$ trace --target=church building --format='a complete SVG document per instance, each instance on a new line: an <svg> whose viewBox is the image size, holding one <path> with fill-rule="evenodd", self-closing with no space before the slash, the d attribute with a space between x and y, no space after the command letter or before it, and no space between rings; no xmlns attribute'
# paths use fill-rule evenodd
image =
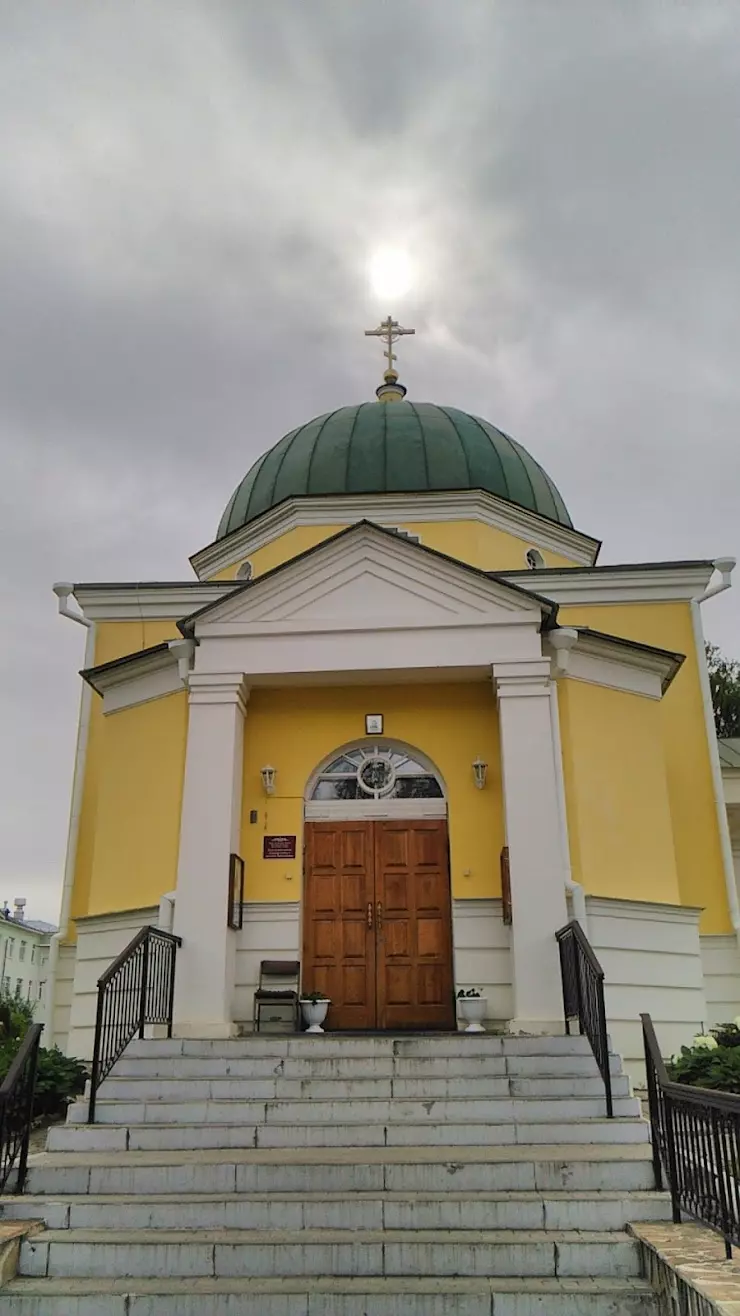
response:
<svg viewBox="0 0 740 1316"><path fill-rule="evenodd" d="M55 1042L82 1058L91 1056L98 977L144 925L156 924L179 935L174 999L174 1035L221 1038L251 1030L261 960L299 960L302 992L323 991L330 999L329 1031L456 1029L456 993L476 987L484 996L487 1028L527 1033L563 1032L557 931L576 916L605 970L609 1026L614 1045L634 1068L641 1052L640 1011L650 1011L666 1053L712 1023L740 1013L740 916L705 659L700 606L729 582L733 559L599 564L600 540L573 526L564 498L537 460L495 424L452 406L410 401L396 371L393 347L401 327L389 318L374 334L387 340L387 368L375 399L328 411L267 446L228 500L213 541L193 554L190 580L57 584L60 612L83 622L88 635L60 931L52 946L50 1028Z"/></svg>

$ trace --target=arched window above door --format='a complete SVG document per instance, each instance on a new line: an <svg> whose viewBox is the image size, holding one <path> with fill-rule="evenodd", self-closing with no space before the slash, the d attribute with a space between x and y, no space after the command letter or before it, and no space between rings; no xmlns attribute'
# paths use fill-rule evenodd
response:
<svg viewBox="0 0 740 1316"><path fill-rule="evenodd" d="M371 745L360 745L345 750L321 769L314 780L308 799L315 801L342 801L371 802L386 799L443 799L444 793L437 776L408 752L388 744L376 743Z"/></svg>

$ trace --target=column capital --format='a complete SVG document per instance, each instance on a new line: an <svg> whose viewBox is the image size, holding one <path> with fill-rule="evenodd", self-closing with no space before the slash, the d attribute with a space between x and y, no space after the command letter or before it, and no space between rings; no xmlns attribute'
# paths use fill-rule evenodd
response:
<svg viewBox="0 0 740 1316"><path fill-rule="evenodd" d="M550 669L550 661L544 658L517 662L493 663L492 668L493 681L498 699L542 696L549 697Z"/></svg>
<svg viewBox="0 0 740 1316"><path fill-rule="evenodd" d="M205 673L191 672L188 681L190 705L199 704L237 704L245 714L249 695L249 691L244 673Z"/></svg>

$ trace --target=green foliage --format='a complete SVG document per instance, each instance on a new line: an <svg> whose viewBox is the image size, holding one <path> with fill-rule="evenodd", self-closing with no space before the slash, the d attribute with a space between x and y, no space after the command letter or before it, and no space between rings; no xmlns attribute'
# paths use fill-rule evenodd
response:
<svg viewBox="0 0 740 1316"><path fill-rule="evenodd" d="M724 658L718 647L707 643L706 650L709 677L717 736L721 738L740 737L740 662Z"/></svg>
<svg viewBox="0 0 740 1316"><path fill-rule="evenodd" d="M67 1057L56 1047L48 1049L41 1046L39 1052L33 1118L63 1115L69 1102L84 1091L87 1070L83 1062L71 1057ZM33 1021L33 1006L21 998L3 992L0 996L0 1082L5 1078L27 1032Z"/></svg>
<svg viewBox="0 0 740 1316"><path fill-rule="evenodd" d="M315 992L303 993L300 1000L313 1003L322 1002L329 999L325 993L314 991Z"/></svg>
<svg viewBox="0 0 740 1316"><path fill-rule="evenodd" d="M731 1093L740 1094L740 1027L737 1021L720 1025L710 1031L708 1038L697 1038L691 1047L683 1046L680 1053L666 1064L670 1078L680 1083Z"/></svg>

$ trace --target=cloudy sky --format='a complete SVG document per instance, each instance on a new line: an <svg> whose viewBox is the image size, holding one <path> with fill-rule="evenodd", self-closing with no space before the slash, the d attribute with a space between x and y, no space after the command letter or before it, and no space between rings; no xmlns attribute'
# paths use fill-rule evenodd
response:
<svg viewBox="0 0 740 1316"><path fill-rule="evenodd" d="M736 553L740 547L740 342L739 233L740 5L728 0L559 0L245 0L127 4L5 0L0 6L0 506L4 632L0 689L0 898L27 895L29 916L57 916L85 631L56 617L53 580L189 578L188 554L210 541L232 489L257 455L294 425L322 411L370 397L379 377L379 348L361 333L389 310L418 330L399 360L411 397L462 406L501 424L532 450L558 483L577 526L605 539L603 562ZM412 253L415 284L388 307L369 287L368 262L388 245ZM705 628L728 652L740 655L740 589L705 606Z"/></svg>

